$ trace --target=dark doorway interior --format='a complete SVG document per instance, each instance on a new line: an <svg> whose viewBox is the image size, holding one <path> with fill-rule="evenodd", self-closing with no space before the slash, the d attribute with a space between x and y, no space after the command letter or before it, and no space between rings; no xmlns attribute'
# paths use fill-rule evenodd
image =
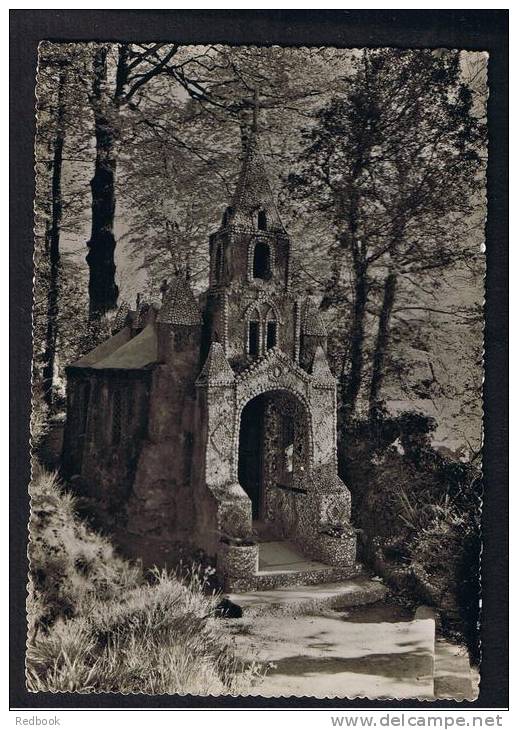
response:
<svg viewBox="0 0 518 730"><path fill-rule="evenodd" d="M257 520L262 518L262 501L263 487L262 483L263 459L263 444L264 412L265 400L260 395L248 403L243 410L241 418L239 442L238 477L240 483L252 501L252 519Z"/></svg>

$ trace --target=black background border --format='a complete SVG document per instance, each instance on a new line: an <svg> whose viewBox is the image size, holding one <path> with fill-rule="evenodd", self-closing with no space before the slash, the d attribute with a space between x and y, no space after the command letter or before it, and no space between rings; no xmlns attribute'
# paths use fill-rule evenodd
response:
<svg viewBox="0 0 518 730"><path fill-rule="evenodd" d="M422 710L508 707L508 11L502 10L124 10L10 10L10 337L10 708L109 709L236 709L413 708ZM484 412L484 468L485 490L483 521L482 588L483 606L481 631L483 656L479 699L473 703L440 701L430 703L415 701L323 700L308 698L249 698L57 693L28 693L25 688L24 663L26 633L25 602L26 593L29 456L28 452L30 395L33 208L34 185L33 144L35 127L34 92L38 42L43 39L77 41L174 41L185 44L220 43L230 44L363 47L370 46L458 48L489 51L489 138L485 355Z"/></svg>

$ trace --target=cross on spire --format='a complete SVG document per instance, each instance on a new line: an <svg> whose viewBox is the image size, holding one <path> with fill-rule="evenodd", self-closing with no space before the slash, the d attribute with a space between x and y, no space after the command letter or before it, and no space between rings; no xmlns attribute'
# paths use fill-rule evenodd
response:
<svg viewBox="0 0 518 730"><path fill-rule="evenodd" d="M265 216L267 223L261 223L261 230L284 230L275 202L271 186L268 177L266 165L260 151L258 121L259 103L257 89L249 88L253 93L252 99L248 96L242 100L241 110L246 113L246 122L243 114L241 118L241 125L242 141L246 142L241 169L232 201L225 214L224 225L235 225L255 228L259 226L258 215ZM252 118L250 122L250 108L252 112Z"/></svg>

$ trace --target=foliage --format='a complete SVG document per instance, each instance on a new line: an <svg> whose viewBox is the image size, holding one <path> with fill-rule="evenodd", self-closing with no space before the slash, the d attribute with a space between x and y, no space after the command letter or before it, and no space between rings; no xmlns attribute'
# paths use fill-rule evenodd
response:
<svg viewBox="0 0 518 730"><path fill-rule="evenodd" d="M49 408L42 395L40 388L40 384L34 384L32 391L32 405L30 423L30 431L31 445L32 449L37 450L48 433L50 428L49 415Z"/></svg>
<svg viewBox="0 0 518 730"><path fill-rule="evenodd" d="M416 583L408 582L409 589L439 609L446 630L467 643L472 657L476 661L479 656L478 640L481 482L479 464L458 462L438 454L430 445L434 424L422 414L407 412L396 418L380 418L373 434L371 421L356 421L341 435L340 464L343 476L352 492L353 523L362 528L369 539L379 546L392 571L404 568Z"/></svg>
<svg viewBox="0 0 518 730"><path fill-rule="evenodd" d="M353 60L351 72L339 81L334 97L318 111L314 125L301 131L306 144L296 170L287 178L291 193L314 215L326 216L334 224L334 242L329 250L333 264L323 292L323 308L341 311L350 323L343 363L338 372L342 379L341 400L346 418L355 414L362 386L369 392L371 411L376 407L387 373L408 381L408 364L434 351L434 340L451 318L480 339L480 312L458 299L445 308L443 279L448 271L456 284L476 264L473 231L482 232L485 126L458 52L412 51L382 49L365 51Z"/></svg>
<svg viewBox="0 0 518 730"><path fill-rule="evenodd" d="M62 207L56 385L61 397L63 367L82 352L78 342L88 316L89 298L85 243L92 224L91 181L98 162L94 132L111 131L110 158L114 164L109 221L116 244L117 283L123 299L131 301L138 291L156 294L159 282L189 265L196 292L206 285L208 269L207 235L214 229L233 189L256 92L263 151L283 219L293 238L293 276L296 289L322 298L330 337L329 358L334 372L342 379L342 395L350 379L355 337L351 336L352 308L358 300L350 239L342 237L344 221L355 217L356 234L367 253L359 386L367 391L375 357L375 334L383 303L383 286L391 259L398 264L395 300L389 320L390 338L380 359L384 386L379 399L429 399L447 429L476 451L480 438L474 423L480 422L481 312L483 257L475 255L483 238L485 208L482 196L468 197L484 183L485 60L481 53L390 50L361 52L341 49L207 46L186 47L163 44L41 44L38 80L38 135L36 147L35 377L41 377L49 312L48 294L50 281L46 237L51 214L52 152L55 136L60 60L67 59L63 103L65 131L60 203ZM98 71L107 71L97 102L92 95L92 83ZM301 196L281 181L286 172L303 185ZM390 220L405 221L404 230L390 229ZM331 186L326 189L327 156ZM100 66L93 61L101 54L105 60Z"/></svg>
<svg viewBox="0 0 518 730"><path fill-rule="evenodd" d="M33 382L36 391L41 391L52 412L59 410L59 399L63 394L60 382L63 367L74 353L74 347L69 346L76 336L82 316L82 308L88 304L80 269L68 250L63 250L63 239L74 236L85 223L83 175L88 168L89 126L88 104L84 84L84 73L88 55L87 47L81 44L57 44L42 42L39 48L37 95L37 124L35 144L35 219L33 337L34 341Z"/></svg>
<svg viewBox="0 0 518 730"><path fill-rule="evenodd" d="M246 692L257 671L255 666L245 666L235 656L223 625L213 616L218 596L204 593L204 576L194 569L186 582L157 569L146 577L139 565L133 565L117 556L108 540L95 533L76 516L74 498L64 491L56 475L37 469L31 487L32 509L31 525L29 597L28 601L29 635L26 664L28 689L35 691L123 692L198 694Z"/></svg>

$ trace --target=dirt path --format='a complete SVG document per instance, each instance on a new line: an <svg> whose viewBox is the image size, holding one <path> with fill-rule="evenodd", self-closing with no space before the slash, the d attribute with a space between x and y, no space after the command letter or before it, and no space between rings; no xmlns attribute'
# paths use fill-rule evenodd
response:
<svg viewBox="0 0 518 730"><path fill-rule="evenodd" d="M265 676L255 687L254 694L271 697L286 696L396 698L414 698L433 699L434 621L428 618L415 619L406 611L392 603L380 603L348 610L313 612L306 615L291 615L274 611L254 614L253 610L246 612L242 619L227 621L240 655L249 659L253 657L267 667Z"/></svg>

